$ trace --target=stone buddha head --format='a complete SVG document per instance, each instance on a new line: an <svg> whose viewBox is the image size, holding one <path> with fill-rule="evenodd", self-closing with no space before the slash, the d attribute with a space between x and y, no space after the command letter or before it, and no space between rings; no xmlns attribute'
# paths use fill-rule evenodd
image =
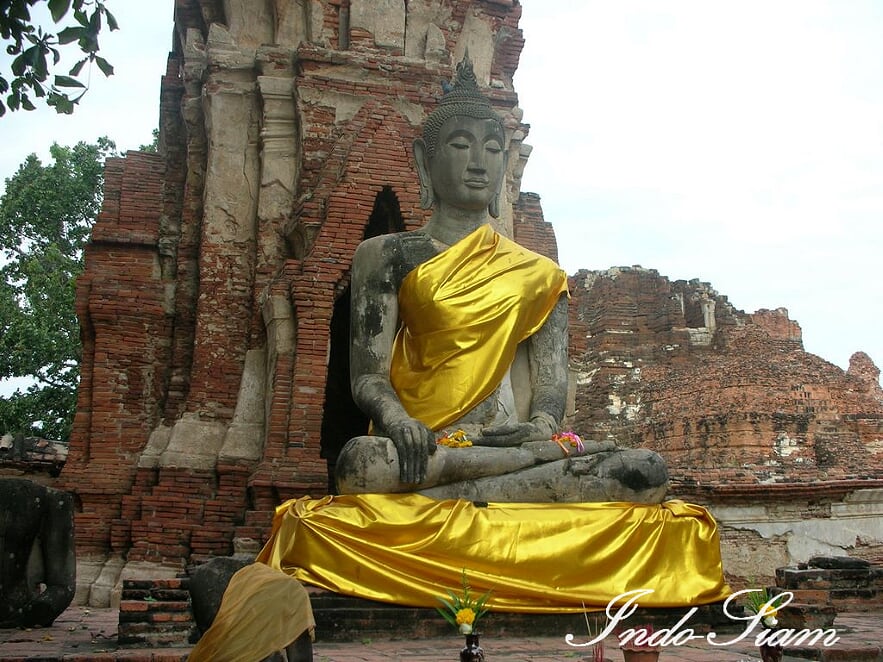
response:
<svg viewBox="0 0 883 662"><path fill-rule="evenodd" d="M423 128L423 137L414 141L414 154L420 179L421 205L426 209L438 204L453 208L475 211L486 208L493 217L499 217L501 187L506 167L505 135L502 120L479 89L468 55L457 65L455 81L442 98L438 107L428 116Z"/></svg>

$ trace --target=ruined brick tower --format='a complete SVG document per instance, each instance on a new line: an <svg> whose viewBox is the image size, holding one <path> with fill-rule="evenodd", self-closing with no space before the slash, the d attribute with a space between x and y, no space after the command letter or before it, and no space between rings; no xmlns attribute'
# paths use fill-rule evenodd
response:
<svg viewBox="0 0 883 662"><path fill-rule="evenodd" d="M529 151L512 81L524 41L518 26L522 7L515 0L176 0L174 42L161 92L160 154L132 153L107 163L105 203L86 254L86 270L78 285L78 311L85 336L81 387L71 447L60 485L77 493L80 509L76 519L81 591L98 604L123 567L148 562L179 570L183 562L230 552L233 536L260 538L277 503L290 497L327 493L327 462L346 439L367 428L348 400L348 286L351 255L366 236L413 228L425 221L409 147L467 49L482 87L505 120L510 144L506 197L498 230L555 258L554 235L542 220L536 196L519 196L520 176Z"/></svg>

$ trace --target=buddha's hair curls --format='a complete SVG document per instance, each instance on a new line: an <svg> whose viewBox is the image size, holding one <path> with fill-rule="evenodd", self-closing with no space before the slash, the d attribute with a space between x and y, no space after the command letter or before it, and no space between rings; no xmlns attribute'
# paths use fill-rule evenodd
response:
<svg viewBox="0 0 883 662"><path fill-rule="evenodd" d="M504 136L502 117L492 107L489 101L480 91L468 52L456 68L456 76L452 85L444 94L439 105L426 119L423 129L423 138L426 148L427 154L432 157L438 144L439 132L443 124L452 117L457 116L469 117L481 120L488 119L496 121L500 126L501 132Z"/></svg>

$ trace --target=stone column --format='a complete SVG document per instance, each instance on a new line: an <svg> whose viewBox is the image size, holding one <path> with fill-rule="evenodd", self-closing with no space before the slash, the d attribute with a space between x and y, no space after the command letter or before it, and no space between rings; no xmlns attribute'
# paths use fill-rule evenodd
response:
<svg viewBox="0 0 883 662"><path fill-rule="evenodd" d="M261 178L257 211L258 223L258 246L257 267L258 273L276 269L285 258L284 248L279 229L284 228L293 208L302 157L298 137L292 65L294 57L290 51L270 48L258 51L259 66L266 75L258 76L257 81L262 103L261 150Z"/></svg>
<svg viewBox="0 0 883 662"><path fill-rule="evenodd" d="M247 344L247 333L253 310L253 285L257 232L256 216L260 177L258 136L260 117L255 87L254 52L238 48L232 36L221 26L214 24L210 29L207 47L210 73L203 89L208 147L200 253L199 296L192 376L188 409L228 420L235 405Z"/></svg>

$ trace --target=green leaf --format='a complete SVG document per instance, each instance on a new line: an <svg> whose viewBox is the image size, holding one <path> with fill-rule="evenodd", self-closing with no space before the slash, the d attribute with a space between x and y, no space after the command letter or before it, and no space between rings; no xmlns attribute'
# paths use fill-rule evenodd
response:
<svg viewBox="0 0 883 662"><path fill-rule="evenodd" d="M85 88L86 86L80 81L74 78L67 76L59 75L55 75L55 85L59 87L70 87Z"/></svg>
<svg viewBox="0 0 883 662"><path fill-rule="evenodd" d="M83 52L93 54L99 50L99 45L96 36L87 30L84 30L82 36L78 41L78 45Z"/></svg>
<svg viewBox="0 0 883 662"><path fill-rule="evenodd" d="M54 107L57 113L62 114L71 114L73 113L75 101L73 101L65 95L53 91L47 98L47 105Z"/></svg>
<svg viewBox="0 0 883 662"><path fill-rule="evenodd" d="M12 73L16 76L22 76L28 66L23 53L18 56L14 59L11 65Z"/></svg>
<svg viewBox="0 0 883 662"><path fill-rule="evenodd" d="M69 76L78 76L83 67L89 59L87 58L83 58L74 65L69 72Z"/></svg>
<svg viewBox="0 0 883 662"><path fill-rule="evenodd" d="M99 68L106 77L112 76L114 73L114 69L112 65L103 58L99 56L95 56L95 62Z"/></svg>
<svg viewBox="0 0 883 662"><path fill-rule="evenodd" d="M71 113L82 94L73 99L62 93L47 96L42 84L48 87L47 80L55 80L54 87L88 89L88 85L77 80L87 61L94 61L105 76L113 76L114 68L105 58L98 58L100 36L103 29L118 30L117 19L106 9L104 0L0 0L0 36L6 43L6 51L9 56L7 67L11 74L5 78L0 74L0 95L11 90L13 100L2 107L3 111L33 108L32 97L45 97L45 103L60 112ZM31 19L29 8L39 4L46 6L53 20L59 24L57 34L45 31ZM88 57L72 58L75 62L66 76L54 70L64 61L63 47L74 44ZM74 24L66 27L60 22L73 12Z"/></svg>
<svg viewBox="0 0 883 662"><path fill-rule="evenodd" d="M70 0L49 0L48 5L54 22L57 23L66 15L70 8Z"/></svg>
<svg viewBox="0 0 883 662"><path fill-rule="evenodd" d="M44 51L38 50L33 66L35 79L42 81L48 77L48 66Z"/></svg>
<svg viewBox="0 0 883 662"><path fill-rule="evenodd" d="M28 6L23 2L13 2L9 8L8 11L11 18L26 22L30 20L30 16ZM11 4L7 2L4 2L3 5Z"/></svg>
<svg viewBox="0 0 883 662"><path fill-rule="evenodd" d="M39 45L34 45L25 50L22 55L27 65L31 67L35 67L40 59L41 54Z"/></svg>
<svg viewBox="0 0 883 662"><path fill-rule="evenodd" d="M59 44L67 44L79 40L86 32L85 28L71 26L60 31L57 36Z"/></svg>
<svg viewBox="0 0 883 662"><path fill-rule="evenodd" d="M457 625L455 617L451 615L451 613L438 607L436 607L437 610L444 619L449 623L455 627L457 627Z"/></svg>
<svg viewBox="0 0 883 662"><path fill-rule="evenodd" d="M107 22L108 27L111 31L115 31L119 29L117 21L113 15L105 7L104 12Z"/></svg>
<svg viewBox="0 0 883 662"><path fill-rule="evenodd" d="M96 35L100 32L102 23L101 18L101 13L100 8L96 8L90 17L89 24L90 32Z"/></svg>

